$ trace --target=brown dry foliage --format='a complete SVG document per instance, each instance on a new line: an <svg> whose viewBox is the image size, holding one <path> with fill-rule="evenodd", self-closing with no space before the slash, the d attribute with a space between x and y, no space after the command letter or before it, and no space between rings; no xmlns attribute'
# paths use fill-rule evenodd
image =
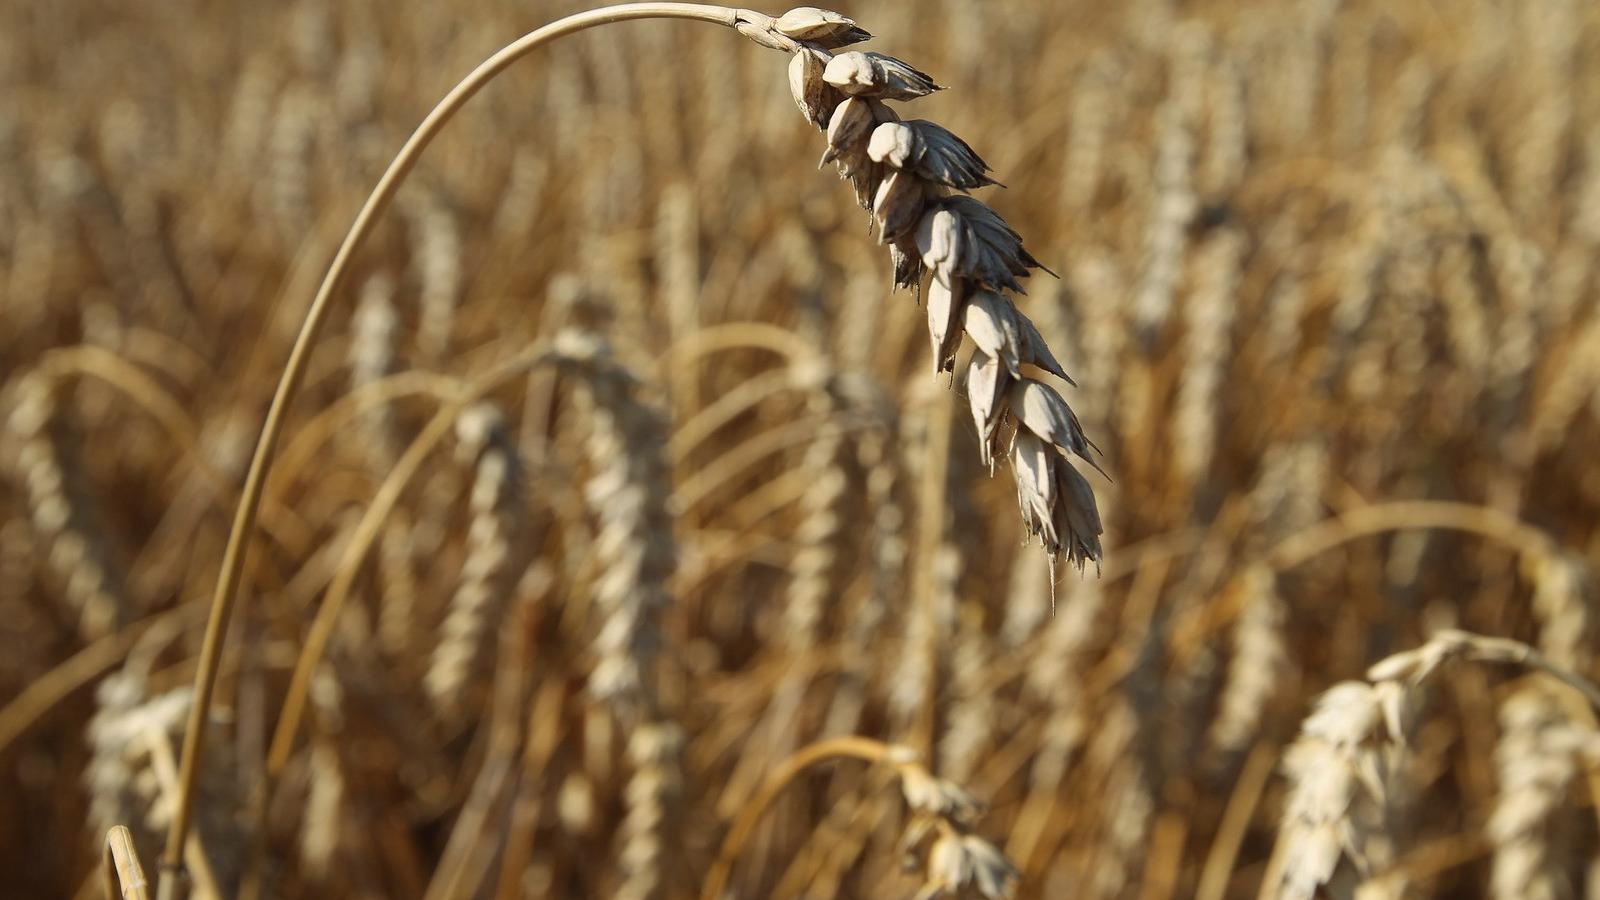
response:
<svg viewBox="0 0 1600 900"><path fill-rule="evenodd" d="M244 877L269 896L696 896L728 822L790 752L821 738L855 733L907 745L989 807L975 828L1017 864L1023 897L1253 897L1265 879L1290 788L1277 763L1320 693L1446 625L1528 641L1558 664L1594 676L1593 568L1600 559L1600 309L1600 6L1580 0L922 1L845 4L876 41L950 87L912 108L963 136L1009 186L984 191L1061 282L1037 274L1019 301L1081 388L1064 388L1115 483L1094 477L1107 532L1104 573L1050 579L1038 547L1024 547L1009 478L989 478L956 390L929 375L923 313L892 276L847 188L816 168L817 134L795 114L781 58L721 30L680 23L635 23L569 39L519 64L469 105L428 153L360 258L295 410L267 498L214 714L219 735L197 822L218 878ZM404 136L457 77L512 37L573 8L572 3L69 3L0 3L0 709L0 894L67 897L92 882L102 843L91 761L150 759L147 746L95 747L96 682L134 653L141 696L100 714L151 717L187 683L247 452L305 303L351 216ZM1385 855L1417 896L1565 896L1585 883L1598 841L1578 748L1592 724L1565 696L1493 668L1462 666L1430 682L1385 810ZM455 386L567 328L603 336L633 383L541 368L492 392L521 483L473 504L474 456L434 451L386 523L316 678L303 736L261 821L249 806L297 650L354 522L395 461ZM771 807L732 871L739 896L912 895L895 846L911 816L883 770L845 761L802 775ZM501 597L447 716L431 704L426 676L475 552L472 521L517 501L518 573L491 571ZM160 798L158 775L130 769L115 800ZM627 703L591 691L598 665L626 670ZM1554 754L1551 776L1513 770L1521 746ZM129 821L152 876L156 847L144 821Z"/></svg>

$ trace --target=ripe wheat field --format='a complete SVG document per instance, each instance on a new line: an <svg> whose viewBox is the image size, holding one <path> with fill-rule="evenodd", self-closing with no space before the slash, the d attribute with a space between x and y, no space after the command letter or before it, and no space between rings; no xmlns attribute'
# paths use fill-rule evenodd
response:
<svg viewBox="0 0 1600 900"><path fill-rule="evenodd" d="M871 42L835 18L799 13L762 32L677 21L625 22L560 39L510 66L437 135L349 264L266 473L210 705L194 703L203 632L254 445L301 320L352 219L414 126L475 65L574 2L66 2L0 4L0 896L98 898L108 830L123 825L151 882L176 812L192 801L183 881L190 897L464 898L1004 897L1124 900L1600 896L1600 644L1600 5L1582 0L840 0ZM187 793L182 751L191 714L209 736Z"/></svg>

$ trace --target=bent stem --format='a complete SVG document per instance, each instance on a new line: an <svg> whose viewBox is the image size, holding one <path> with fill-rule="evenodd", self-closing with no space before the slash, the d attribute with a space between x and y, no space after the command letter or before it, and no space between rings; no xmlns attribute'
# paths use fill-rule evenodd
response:
<svg viewBox="0 0 1600 900"><path fill-rule="evenodd" d="M125 826L117 825L109 830L103 847L101 868L104 895L107 900L146 900L149 885L129 829Z"/></svg>
<svg viewBox="0 0 1600 900"><path fill-rule="evenodd" d="M264 784L267 796L288 762L306 706L313 675L321 661L362 564L407 486L465 408L486 394L531 369L556 359L555 354L538 344L470 384L455 391L435 413L392 468L349 537L297 659L267 755Z"/></svg>
<svg viewBox="0 0 1600 900"><path fill-rule="evenodd" d="M248 547L286 413L303 380L311 350L326 319L331 300L342 285L352 259L424 149L458 110L476 93L519 58L554 39L600 25L637 19L666 18L694 20L740 28L752 23L771 22L768 17L728 7L687 3L645 2L618 5L575 14L541 27L506 46L473 70L435 106L402 147L355 218L309 306L267 412L240 497L211 604L194 684L194 698L184 736L177 801L160 865L159 900L178 900L183 853L192 819L196 778L205 747L205 728L225 638L238 591Z"/></svg>
<svg viewBox="0 0 1600 900"><path fill-rule="evenodd" d="M835 758L853 758L876 764L884 763L893 764L906 762L906 749L856 735L818 741L802 749L783 762L768 778L756 796L746 802L723 841L717 858L708 874L701 893L701 900L722 900L734 863L764 812L779 793L803 771L821 762Z"/></svg>

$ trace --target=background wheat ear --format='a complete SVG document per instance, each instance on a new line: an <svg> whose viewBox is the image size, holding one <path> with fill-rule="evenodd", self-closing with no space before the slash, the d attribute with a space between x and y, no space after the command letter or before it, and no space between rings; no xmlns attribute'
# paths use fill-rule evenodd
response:
<svg viewBox="0 0 1600 900"><path fill-rule="evenodd" d="M1587 718L1600 708L1600 687L1544 658L1535 649L1511 640L1488 638L1456 630L1444 630L1424 645L1381 660L1368 669L1368 681L1339 683L1322 694L1284 759L1291 787L1265 896L1311 899L1324 889L1337 894L1397 896L1405 891L1405 870L1396 866L1401 851L1392 816L1408 787L1406 768L1412 722L1423 686L1447 664L1455 660L1528 666L1572 687L1587 705ZM1497 860L1496 875L1507 883L1500 890L1539 882L1538 838L1528 833L1541 814L1522 811L1523 822L1512 823L1518 812L1507 804L1491 829L1505 856ZM1508 733L1503 743L1528 740L1544 714L1533 700L1512 702L1505 708ZM1553 803L1547 792L1561 785L1562 749L1547 759L1557 770L1516 792L1519 803L1548 807ZM1571 754L1594 744L1592 728L1568 733L1565 754ZM1503 777L1509 787L1526 773L1503 755ZM1530 742L1526 761L1539 758L1548 751Z"/></svg>
<svg viewBox="0 0 1600 900"><path fill-rule="evenodd" d="M8 389L5 406L9 409L0 450L31 512L31 524L48 549L45 559L59 584L60 595L78 621L81 633L89 640L109 634L126 622L130 614L124 577L106 540L93 494L88 484L60 395L69 386L49 370L41 369L14 381Z"/></svg>
<svg viewBox="0 0 1600 900"><path fill-rule="evenodd" d="M504 416L492 403L481 403L463 411L455 423L460 454L473 471L469 497L468 554L424 683L442 719L465 714L464 694L472 677L486 669L493 650L486 639L494 633L494 623L503 617L506 604L527 565L526 478Z"/></svg>

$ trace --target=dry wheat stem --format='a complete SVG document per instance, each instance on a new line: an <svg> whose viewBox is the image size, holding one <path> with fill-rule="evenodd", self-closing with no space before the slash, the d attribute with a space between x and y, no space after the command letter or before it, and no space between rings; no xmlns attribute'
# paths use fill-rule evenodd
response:
<svg viewBox="0 0 1600 900"><path fill-rule="evenodd" d="M300 651L267 756L265 777L252 804L258 811L266 809L276 782L290 759L309 695L312 681L365 559L409 482L466 408L486 394L524 375L531 368L551 363L588 362L571 356L560 340L555 351L538 344L463 387L441 407L397 461L356 526L340 557L336 572Z"/></svg>
<svg viewBox="0 0 1600 900"><path fill-rule="evenodd" d="M1251 820L1277 763L1278 747L1267 743L1258 743L1251 751L1242 768L1229 799L1200 873L1195 892L1195 900L1223 900L1240 851L1248 832Z"/></svg>
<svg viewBox="0 0 1600 900"><path fill-rule="evenodd" d="M84 344L50 350L40 361L38 371L51 379L79 376L89 376L118 391L138 405L160 425L185 454L185 463L193 469L219 503L235 500L225 477L215 469L201 445L199 428L180 402L154 379L125 359L101 347ZM263 512L263 530L288 551L298 553L310 544L311 536L308 526L292 511L269 499Z"/></svg>
<svg viewBox="0 0 1600 900"><path fill-rule="evenodd" d="M817 349L796 333L780 326L761 322L739 321L704 327L671 344L661 355L657 369L676 370L697 365L702 358L714 353L746 349L760 349L779 355L792 367L821 363Z"/></svg>
<svg viewBox="0 0 1600 900"><path fill-rule="evenodd" d="M861 737L843 737L817 741L784 760L768 776L761 789L745 803L729 829L701 888L701 900L723 900L738 856L773 800L805 770L830 759L857 759L877 765L888 765L898 776L913 817L901 842L902 849L913 850L930 836L935 836L928 858L928 882L918 897L940 897L973 883L987 898L1005 897L1016 872L1000 853L985 841L965 833L965 825L978 815L978 803L959 787L936 778L919 764L916 749Z"/></svg>
<svg viewBox="0 0 1600 900"><path fill-rule="evenodd" d="M324 599L301 648L268 753L267 765L268 785L264 792L270 796L270 783L288 762L310 692L311 680L327 646L340 613L354 585L364 559L405 489L430 453L449 432L460 413L480 397L525 373L529 368L552 361L554 357L544 346L537 346L462 388L459 394L441 407L400 457L363 514L344 549Z"/></svg>
<svg viewBox="0 0 1600 900"><path fill-rule="evenodd" d="M0 756L39 719L69 696L123 658L140 642L172 639L199 614L200 607L186 605L150 617L130 625L87 646L30 684L0 710Z"/></svg>
<svg viewBox="0 0 1600 900"><path fill-rule="evenodd" d="M247 543L253 533L265 483L287 411L304 378L313 347L353 257L425 148L461 107L485 85L523 55L557 38L603 24L646 18L680 18L726 25L759 40L762 21L770 34L774 19L726 7L696 4L648 2L616 6L574 14L533 31L494 54L463 79L430 112L393 159L347 233L308 308L276 388L253 455L231 530L211 605L195 680L195 697L183 743L176 808L161 861L159 900L177 900L184 848L192 814L195 780L204 750L204 727L221 659L223 644L244 567Z"/></svg>
<svg viewBox="0 0 1600 900"><path fill-rule="evenodd" d="M1414 529L1454 530L1472 533L1499 541L1521 553L1537 557L1551 554L1554 549L1551 539L1537 528L1496 509L1467 503L1422 500L1380 503L1351 510L1312 526L1281 541L1269 553L1268 560L1274 569L1281 571L1294 568L1318 555L1350 541L1384 532Z"/></svg>
<svg viewBox="0 0 1600 900"><path fill-rule="evenodd" d="M766 810L787 785L810 767L832 759L851 758L875 764L887 763L894 747L857 735L823 740L804 747L779 764L769 775L758 791L744 802L724 838L717 856L702 885L701 900L719 900L726 895L726 889L734 864Z"/></svg>
<svg viewBox="0 0 1600 900"><path fill-rule="evenodd" d="M106 838L102 860L103 886L107 900L146 900L149 886L129 829L125 826L117 825L110 829Z"/></svg>

